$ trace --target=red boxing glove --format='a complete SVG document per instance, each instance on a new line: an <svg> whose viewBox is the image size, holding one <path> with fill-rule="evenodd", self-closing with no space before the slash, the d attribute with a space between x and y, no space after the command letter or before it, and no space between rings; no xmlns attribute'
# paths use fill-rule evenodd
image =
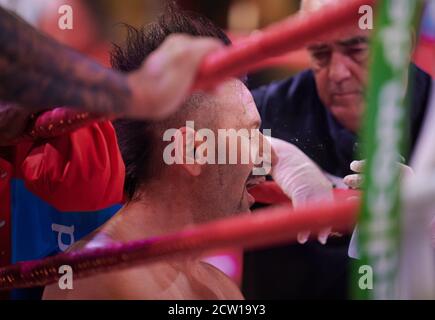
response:
<svg viewBox="0 0 435 320"><path fill-rule="evenodd" d="M20 170L26 186L29 190L61 211L93 211L103 209L121 202L123 197L123 186L125 174L125 167L118 146L115 131L110 121L97 122L76 131L34 144L22 162Z"/></svg>

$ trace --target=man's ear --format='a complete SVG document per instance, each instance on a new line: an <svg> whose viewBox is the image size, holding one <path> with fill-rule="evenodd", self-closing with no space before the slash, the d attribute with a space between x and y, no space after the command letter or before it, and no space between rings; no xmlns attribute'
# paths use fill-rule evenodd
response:
<svg viewBox="0 0 435 320"><path fill-rule="evenodd" d="M186 170L191 176L199 176L203 169L203 165L197 163L195 159L195 151L198 146L201 142L196 140L195 142L196 132L193 128L189 127L179 127L180 140L179 138L180 143L177 144L176 148L181 148L181 150L177 150L182 157L181 161L179 162L185 171Z"/></svg>

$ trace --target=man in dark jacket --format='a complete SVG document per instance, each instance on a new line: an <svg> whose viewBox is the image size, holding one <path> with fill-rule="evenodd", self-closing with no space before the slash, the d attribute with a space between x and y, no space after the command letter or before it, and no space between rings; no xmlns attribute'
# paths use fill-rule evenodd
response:
<svg viewBox="0 0 435 320"><path fill-rule="evenodd" d="M273 83L252 91L262 119L262 128L270 128L273 136L292 143L301 149L327 173L340 178L352 173L349 167L350 163L356 159L357 139L356 134L359 129L364 108L364 99L363 94L368 72L368 41L369 31L360 29L356 26L334 34L333 39L327 42L315 43L308 47L312 63L311 69L302 72L289 79ZM338 238L330 238L327 245L323 246L314 240L302 245L297 244L246 253L245 258L243 289L246 298L277 298L281 299L304 298L332 298L342 299L347 297L349 259L348 255L349 235ZM428 100L432 79L425 73L411 63L409 86L411 96L410 123L410 153L404 157L408 161L422 124ZM301 13L318 9L325 4L336 0L302 0Z"/></svg>

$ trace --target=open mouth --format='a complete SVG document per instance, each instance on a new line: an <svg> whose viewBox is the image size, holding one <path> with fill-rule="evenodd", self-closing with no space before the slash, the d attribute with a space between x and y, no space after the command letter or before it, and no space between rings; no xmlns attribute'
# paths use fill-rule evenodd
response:
<svg viewBox="0 0 435 320"><path fill-rule="evenodd" d="M255 199L249 192L249 190L264 182L265 180L265 176L260 176L252 175L252 172L248 177L246 182L245 185L246 192L248 197L249 207L250 207L255 203Z"/></svg>
<svg viewBox="0 0 435 320"><path fill-rule="evenodd" d="M265 181L265 176L254 176L251 174L248 178L246 182L246 189L249 190L262 183Z"/></svg>

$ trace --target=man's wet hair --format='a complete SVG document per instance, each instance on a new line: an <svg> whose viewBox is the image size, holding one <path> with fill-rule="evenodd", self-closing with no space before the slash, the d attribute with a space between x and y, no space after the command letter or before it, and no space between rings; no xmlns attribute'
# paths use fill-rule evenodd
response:
<svg viewBox="0 0 435 320"><path fill-rule="evenodd" d="M144 60L163 43L167 36L176 33L182 33L194 36L204 36L218 39L228 46L231 42L225 33L208 19L198 14L181 10L175 4L169 4L162 15L154 22L139 29L126 25L127 33L125 44L121 46L114 45L111 55L111 64L114 69L124 72L130 72L140 68ZM114 122L119 145L126 169L126 176L124 184L124 189L127 200L134 200L141 185L152 177L160 169L153 156L160 147L155 138L162 140L161 136L157 137L157 122L121 119Z"/></svg>

